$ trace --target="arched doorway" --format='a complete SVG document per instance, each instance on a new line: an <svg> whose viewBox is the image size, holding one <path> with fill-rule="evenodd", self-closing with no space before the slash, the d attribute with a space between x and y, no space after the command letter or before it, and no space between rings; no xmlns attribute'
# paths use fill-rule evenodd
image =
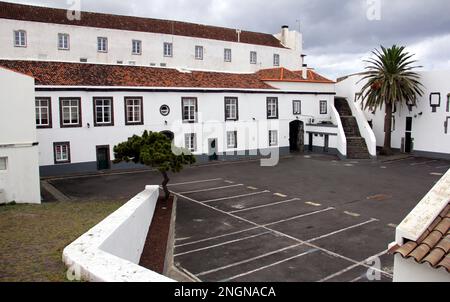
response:
<svg viewBox="0 0 450 302"><path fill-rule="evenodd" d="M294 120L296 121L292 121L289 125L290 131L289 142L290 140L290 151L293 152L299 152L303 153L304 151L304 124L303 122L299 120Z"/></svg>
<svg viewBox="0 0 450 302"><path fill-rule="evenodd" d="M174 133L170 131L162 131L161 134L165 135L169 140L173 141L174 139Z"/></svg>

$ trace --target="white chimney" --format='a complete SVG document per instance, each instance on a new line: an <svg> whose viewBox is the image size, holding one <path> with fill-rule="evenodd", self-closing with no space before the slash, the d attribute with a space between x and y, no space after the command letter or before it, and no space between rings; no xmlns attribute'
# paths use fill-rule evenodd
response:
<svg viewBox="0 0 450 302"><path fill-rule="evenodd" d="M307 80L308 75L307 74L307 68L308 67L304 66L302 68L302 78L305 80Z"/></svg>
<svg viewBox="0 0 450 302"><path fill-rule="evenodd" d="M289 40L289 26L285 25L283 27L282 25L281 38L281 43L285 46L287 46L287 44Z"/></svg>
<svg viewBox="0 0 450 302"><path fill-rule="evenodd" d="M240 36L242 32L242 30L238 29L236 29L237 37L237 42L240 42Z"/></svg>

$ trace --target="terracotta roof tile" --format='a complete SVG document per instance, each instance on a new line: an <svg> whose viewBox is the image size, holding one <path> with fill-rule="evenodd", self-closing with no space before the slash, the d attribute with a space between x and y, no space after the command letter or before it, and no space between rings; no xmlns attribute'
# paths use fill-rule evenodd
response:
<svg viewBox="0 0 450 302"><path fill-rule="evenodd" d="M265 81L269 81L292 82L300 82L323 83L334 83L334 82L320 75L314 71L310 69L307 70L307 79L302 78L302 71L292 71L282 67L279 68L263 69L257 72L258 77Z"/></svg>
<svg viewBox="0 0 450 302"><path fill-rule="evenodd" d="M235 29L204 25L175 21L144 18L87 12L82 12L80 20L69 20L67 17L67 10L0 2L0 18L48 23L113 29L168 34L233 42L238 42L237 34ZM240 35L240 42L242 43L284 48L280 41L271 34L242 31Z"/></svg>
<svg viewBox="0 0 450 302"><path fill-rule="evenodd" d="M262 81L254 74L239 74L197 71L189 73L185 72L181 72L175 69L134 66L75 63L54 62L42 61L20 61L0 60L0 66L35 77L35 85L52 86L92 86L149 87L187 88L262 89L276 89Z"/></svg>
<svg viewBox="0 0 450 302"><path fill-rule="evenodd" d="M402 246L393 248L391 252L401 255L404 258L412 258L419 263L427 263L436 269L443 268L449 272L450 272L450 258L449 254L450 250L450 235L449 231L450 223L450 218L448 218L450 211L450 202L445 209L440 214L425 232L417 242L409 241Z"/></svg>

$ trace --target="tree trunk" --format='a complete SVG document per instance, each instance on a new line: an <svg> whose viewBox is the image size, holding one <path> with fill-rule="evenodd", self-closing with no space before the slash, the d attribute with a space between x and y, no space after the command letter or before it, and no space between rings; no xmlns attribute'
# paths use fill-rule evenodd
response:
<svg viewBox="0 0 450 302"><path fill-rule="evenodd" d="M387 103L386 101L385 105L386 109L385 116L385 137L383 149L381 151L381 155L392 155L393 153L392 149L391 148L391 138L392 120L392 116L393 104L391 103Z"/></svg>
<svg viewBox="0 0 450 302"><path fill-rule="evenodd" d="M167 172L161 172L163 176L164 180L162 184L163 190L165 194L165 202L169 202L168 201L170 197L170 191L168 189L167 184L168 184L170 180L167 174Z"/></svg>

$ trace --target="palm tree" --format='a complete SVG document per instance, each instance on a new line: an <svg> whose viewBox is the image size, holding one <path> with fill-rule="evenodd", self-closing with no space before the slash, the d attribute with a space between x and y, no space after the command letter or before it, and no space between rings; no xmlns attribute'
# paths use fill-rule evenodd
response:
<svg viewBox="0 0 450 302"><path fill-rule="evenodd" d="M375 111L385 106L385 135L384 146L381 152L382 155L392 155L391 144L392 112L394 107L398 104L401 106L404 104L416 106L418 97L423 95L423 86L420 82L420 75L412 70L421 67L412 65L417 62L411 59L414 54L409 54L404 47L393 46L387 49L381 45L381 51L377 50L373 51L375 57L364 61L369 64L368 65L361 81L366 82L361 91L363 106Z"/></svg>

